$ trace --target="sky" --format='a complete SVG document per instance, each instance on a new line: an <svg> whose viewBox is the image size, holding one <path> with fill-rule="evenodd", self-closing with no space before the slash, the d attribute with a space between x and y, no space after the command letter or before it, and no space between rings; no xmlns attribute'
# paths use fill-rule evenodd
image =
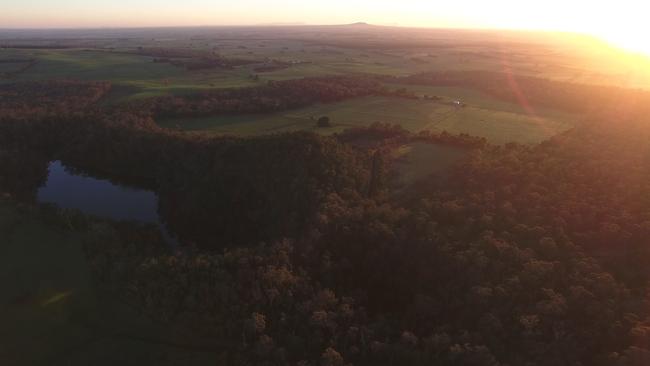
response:
<svg viewBox="0 0 650 366"><path fill-rule="evenodd" d="M250 25L284 23L329 24L342 24L362 21L373 24L427 27L526 29L572 31L591 34L630 44L649 43L641 38L650 33L650 26L646 20L650 7L644 0L550 0L538 1L516 0L453 0L446 1L426 0L330 0L324 1L306 0L65 0L1 0L0 28L59 28L166 26L212 25Z"/></svg>

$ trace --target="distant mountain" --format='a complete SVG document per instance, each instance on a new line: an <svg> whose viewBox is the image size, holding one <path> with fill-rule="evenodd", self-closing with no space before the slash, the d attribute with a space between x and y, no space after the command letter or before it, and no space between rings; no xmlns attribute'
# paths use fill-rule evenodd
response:
<svg viewBox="0 0 650 366"><path fill-rule="evenodd" d="M261 23L255 25L257 26L302 26L307 25L307 23L301 22L274 22L270 23Z"/></svg>

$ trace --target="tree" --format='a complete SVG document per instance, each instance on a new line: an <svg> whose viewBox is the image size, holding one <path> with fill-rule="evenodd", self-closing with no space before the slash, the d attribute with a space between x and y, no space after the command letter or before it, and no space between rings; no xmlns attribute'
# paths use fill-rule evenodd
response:
<svg viewBox="0 0 650 366"><path fill-rule="evenodd" d="M321 128L331 127L330 118L326 116L325 116L318 118L317 125L320 129Z"/></svg>

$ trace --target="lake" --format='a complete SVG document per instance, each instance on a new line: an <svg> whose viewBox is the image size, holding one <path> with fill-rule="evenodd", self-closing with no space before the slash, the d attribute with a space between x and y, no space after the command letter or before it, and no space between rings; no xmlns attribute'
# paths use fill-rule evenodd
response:
<svg viewBox="0 0 650 366"><path fill-rule="evenodd" d="M158 213L158 195L151 191L119 185L105 179L99 179L88 176L72 173L61 161L54 161L49 164L49 174L45 185L37 191L37 200L42 203L51 203L67 209L76 209L91 215L115 220L134 221L157 224L159 225L166 239L173 241L162 222Z"/></svg>

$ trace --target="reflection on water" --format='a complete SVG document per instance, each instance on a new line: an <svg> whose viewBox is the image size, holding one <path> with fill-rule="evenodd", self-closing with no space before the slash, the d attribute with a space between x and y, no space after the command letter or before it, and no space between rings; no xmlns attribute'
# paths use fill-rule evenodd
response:
<svg viewBox="0 0 650 366"><path fill-rule="evenodd" d="M49 173L46 184L38 190L37 201L44 203L53 203L63 208L76 209L91 215L117 220L134 221L159 224L165 237L169 240L171 239L160 219L158 212L158 197L154 192L118 185L106 180L71 173L60 161L54 161L49 164Z"/></svg>
<svg viewBox="0 0 650 366"><path fill-rule="evenodd" d="M114 185L111 181L97 179L90 177L71 174L60 161L50 163L48 179L45 185L39 189L37 197L39 202L56 204L62 208L76 209L92 215L118 220L132 220L151 223L158 223L159 219L157 211L158 198L153 192Z"/></svg>

